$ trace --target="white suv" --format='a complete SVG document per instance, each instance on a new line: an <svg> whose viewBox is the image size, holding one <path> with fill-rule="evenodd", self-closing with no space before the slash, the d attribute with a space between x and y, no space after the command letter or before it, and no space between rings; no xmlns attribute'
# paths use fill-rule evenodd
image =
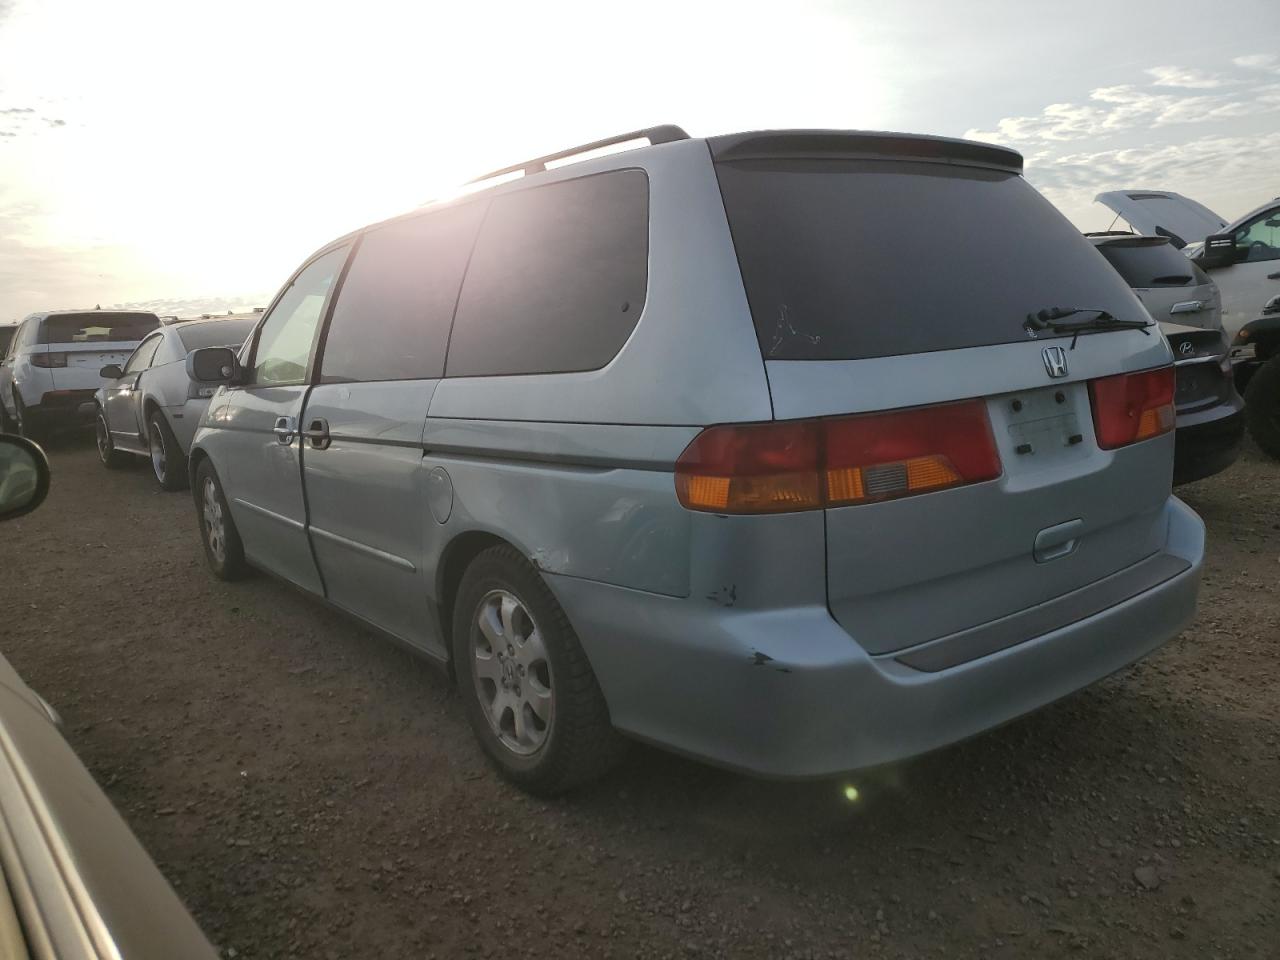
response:
<svg viewBox="0 0 1280 960"><path fill-rule="evenodd" d="M160 325L156 314L97 310L38 313L28 316L19 327L0 365L0 429L8 428L37 440L52 426L92 421L94 413L93 395L101 384L99 372L105 364L123 364L146 334Z"/></svg>

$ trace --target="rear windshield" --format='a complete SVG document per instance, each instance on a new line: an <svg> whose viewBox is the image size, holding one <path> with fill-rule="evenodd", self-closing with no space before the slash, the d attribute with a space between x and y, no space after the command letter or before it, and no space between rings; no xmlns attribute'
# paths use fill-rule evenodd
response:
<svg viewBox="0 0 1280 960"><path fill-rule="evenodd" d="M85 342L117 342L140 341L145 335L160 325L157 315L146 313L111 313L95 311L81 314L67 314L47 317L41 325L40 342L44 344L67 344Z"/></svg>
<svg viewBox="0 0 1280 960"><path fill-rule="evenodd" d="M178 328L178 333L184 349L188 351L210 347L240 347L246 339L256 321L252 319L213 321L182 326Z"/></svg>
<svg viewBox="0 0 1280 960"><path fill-rule="evenodd" d="M717 172L761 349L766 359L811 360L860 359L1024 341L1026 315L1051 306L1104 309L1123 319L1150 320L1118 276L1101 264L1079 232L1020 176L1005 172L932 163L865 160L753 160L717 164Z"/></svg>
<svg viewBox="0 0 1280 960"><path fill-rule="evenodd" d="M1098 250L1132 288L1197 285L1208 282L1207 275L1167 241L1157 242L1120 240L1100 245Z"/></svg>

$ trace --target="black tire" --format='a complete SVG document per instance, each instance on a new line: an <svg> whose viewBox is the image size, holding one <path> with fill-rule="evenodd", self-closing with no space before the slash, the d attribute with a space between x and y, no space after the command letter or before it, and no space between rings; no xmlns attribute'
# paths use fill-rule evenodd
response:
<svg viewBox="0 0 1280 960"><path fill-rule="evenodd" d="M187 472L188 468L187 459L160 409L153 409L148 419L148 444L152 469L158 483L163 490L172 492L186 489L189 482Z"/></svg>
<svg viewBox="0 0 1280 960"><path fill-rule="evenodd" d="M20 396L15 390L13 397L15 408L15 425L17 434L36 443L43 443L46 438L46 432L43 425L38 416L27 410Z"/></svg>
<svg viewBox="0 0 1280 960"><path fill-rule="evenodd" d="M456 679L467 717L488 758L504 778L532 794L549 797L603 776L622 758L626 741L613 729L604 697L568 618L534 568L511 546L491 546L476 557L463 575L454 603L452 643ZM479 625L480 616L501 595L510 596L524 609L514 614L516 640L506 650L528 643L536 630L545 655L537 665L516 664L520 652L509 653L494 672L503 676L501 681L483 676L483 663L495 655L495 646ZM530 689L550 690L548 721L539 728L533 709L517 705L522 683ZM515 711L520 709L525 730L541 741L534 747L516 745ZM489 720L491 707L502 702L499 727ZM499 689L499 684L514 683L511 689ZM477 656L487 647L491 651L488 657ZM509 716L512 730L502 727Z"/></svg>
<svg viewBox="0 0 1280 960"><path fill-rule="evenodd" d="M95 421L95 440L100 460L107 469L118 469L125 466L127 455L116 449L108 427L104 411L99 407Z"/></svg>
<svg viewBox="0 0 1280 960"><path fill-rule="evenodd" d="M208 459L203 459L197 468L194 495L202 544L210 570L221 580L232 581L244 579L251 571L244 557L243 546L215 470ZM221 536L215 539L211 535L213 522L221 522ZM221 548L215 545L220 540Z"/></svg>
<svg viewBox="0 0 1280 960"><path fill-rule="evenodd" d="M1259 447L1272 458L1280 459L1280 355L1267 361L1251 377L1245 392L1246 407L1245 416L1249 432Z"/></svg>

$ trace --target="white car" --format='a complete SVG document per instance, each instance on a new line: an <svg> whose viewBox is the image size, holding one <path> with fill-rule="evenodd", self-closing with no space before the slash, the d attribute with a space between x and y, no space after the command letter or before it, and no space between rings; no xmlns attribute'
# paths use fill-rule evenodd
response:
<svg viewBox="0 0 1280 960"><path fill-rule="evenodd" d="M215 388L190 380L185 362L190 351L208 347L230 347L238 350L254 326L256 319L227 318L181 322L163 325L143 340L123 365L114 362L100 369L101 387L94 396L98 452L103 463L110 468L121 465L129 454L149 457L157 480L164 490L181 490L187 485L186 458L193 437Z"/></svg>
<svg viewBox="0 0 1280 960"><path fill-rule="evenodd" d="M1241 327L1259 316L1265 303L1280 292L1280 198L1276 198L1230 223L1203 205L1174 192L1151 190L1123 190L1102 193L1094 197L1124 219L1138 233L1150 236L1165 236L1211 275L1221 294L1223 324L1229 339L1234 338Z"/></svg>
<svg viewBox="0 0 1280 960"><path fill-rule="evenodd" d="M160 325L154 313L94 310L35 313L24 319L0 363L0 429L8 428L32 439L39 439L54 426L91 422L94 413L93 396L101 382L99 372L104 365L123 362L149 332Z"/></svg>

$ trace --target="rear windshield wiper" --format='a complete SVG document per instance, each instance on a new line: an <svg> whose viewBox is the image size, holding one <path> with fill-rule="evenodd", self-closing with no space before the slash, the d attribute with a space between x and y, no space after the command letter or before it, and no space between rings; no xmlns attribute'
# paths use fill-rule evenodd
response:
<svg viewBox="0 0 1280 960"><path fill-rule="evenodd" d="M1119 319L1105 310L1094 308L1071 308L1053 307L1043 309L1034 314L1028 314L1023 327L1033 336L1044 329L1057 333L1073 333L1072 346L1073 350L1078 336L1083 332L1131 329L1140 330L1144 335L1148 335L1151 321L1125 320ZM1064 322L1067 318L1086 314L1087 318Z"/></svg>

